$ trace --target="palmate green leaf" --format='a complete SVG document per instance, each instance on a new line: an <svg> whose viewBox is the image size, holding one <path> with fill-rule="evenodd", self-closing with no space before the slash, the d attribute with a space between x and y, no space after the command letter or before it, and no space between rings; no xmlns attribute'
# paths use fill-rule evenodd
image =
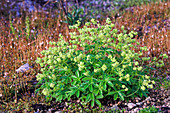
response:
<svg viewBox="0 0 170 113"><path fill-rule="evenodd" d="M63 101L64 100L69 97L68 96L66 93L63 97Z"/></svg>
<svg viewBox="0 0 170 113"><path fill-rule="evenodd" d="M94 89L93 93L96 95L98 95L99 91L99 89Z"/></svg>
<svg viewBox="0 0 170 113"><path fill-rule="evenodd" d="M71 96L75 94L77 90L73 90L68 94Z"/></svg>
<svg viewBox="0 0 170 113"><path fill-rule="evenodd" d="M97 81L99 80L95 78L92 78L92 80L96 82Z"/></svg>
<svg viewBox="0 0 170 113"><path fill-rule="evenodd" d="M68 76L68 80L69 82L72 81L70 76L69 78Z"/></svg>
<svg viewBox="0 0 170 113"><path fill-rule="evenodd" d="M91 93L91 99L94 101L95 98L93 93Z"/></svg>
<svg viewBox="0 0 170 113"><path fill-rule="evenodd" d="M109 80L112 81L116 81L116 78L109 77Z"/></svg>
<svg viewBox="0 0 170 113"><path fill-rule="evenodd" d="M108 81L107 84L112 87L114 86L112 82L110 81Z"/></svg>
<svg viewBox="0 0 170 113"><path fill-rule="evenodd" d="M122 101L124 101L124 97L121 92L118 92L119 96Z"/></svg>
<svg viewBox="0 0 170 113"><path fill-rule="evenodd" d="M76 80L72 82L71 81L71 85L76 85Z"/></svg>
<svg viewBox="0 0 170 113"><path fill-rule="evenodd" d="M131 85L131 81L127 81L129 85ZM134 81L132 81L133 83ZM133 79L134 80L134 79Z"/></svg>
<svg viewBox="0 0 170 113"><path fill-rule="evenodd" d="M65 72L65 71L61 69L57 70L60 71L59 74L60 75L64 74Z"/></svg>
<svg viewBox="0 0 170 113"><path fill-rule="evenodd" d="M89 88L90 92L93 92L93 87L91 83Z"/></svg>
<svg viewBox="0 0 170 113"><path fill-rule="evenodd" d="M76 74L78 78L79 76L79 71L77 69Z"/></svg>
<svg viewBox="0 0 170 113"><path fill-rule="evenodd" d="M80 91L85 92L86 91L85 88L80 88Z"/></svg>
<svg viewBox="0 0 170 113"><path fill-rule="evenodd" d="M90 77L86 77L81 80L85 81L92 79Z"/></svg>
<svg viewBox="0 0 170 113"><path fill-rule="evenodd" d="M89 86L89 84L86 84L84 87L85 91Z"/></svg>
<svg viewBox="0 0 170 113"><path fill-rule="evenodd" d="M100 67L100 64L94 64L95 66Z"/></svg>
<svg viewBox="0 0 170 113"><path fill-rule="evenodd" d="M75 80L77 79L77 77L73 75L73 76L70 77Z"/></svg>
<svg viewBox="0 0 170 113"><path fill-rule="evenodd" d="M50 97L46 96L45 97L47 101L50 101Z"/></svg>
<svg viewBox="0 0 170 113"><path fill-rule="evenodd" d="M101 95L96 96L97 99L102 99L103 97L103 95L99 94Z"/></svg>
<svg viewBox="0 0 170 113"><path fill-rule="evenodd" d="M106 91L107 86L105 81L103 84L104 91L105 89Z"/></svg>
<svg viewBox="0 0 170 113"><path fill-rule="evenodd" d="M121 83L125 84L126 86L127 84L127 82L121 81Z"/></svg>
<svg viewBox="0 0 170 113"><path fill-rule="evenodd" d="M116 91L111 91L110 93L109 91L107 95L112 95L118 92Z"/></svg>
<svg viewBox="0 0 170 113"><path fill-rule="evenodd" d="M63 69L58 69L58 71L66 71Z"/></svg>
<svg viewBox="0 0 170 113"><path fill-rule="evenodd" d="M143 95L142 91L141 93L140 91L139 96L142 97Z"/></svg>
<svg viewBox="0 0 170 113"><path fill-rule="evenodd" d="M118 93L115 93L114 96L114 100L117 100L118 96Z"/></svg>
<svg viewBox="0 0 170 113"><path fill-rule="evenodd" d="M77 98L79 98L80 94L80 93L79 89L76 93Z"/></svg>
<svg viewBox="0 0 170 113"><path fill-rule="evenodd" d="M89 93L86 98L86 102L89 102L91 100L90 95L91 97L91 93Z"/></svg>
<svg viewBox="0 0 170 113"><path fill-rule="evenodd" d="M59 95L58 101L61 101L63 96L64 95Z"/></svg>
<svg viewBox="0 0 170 113"><path fill-rule="evenodd" d="M101 90L99 90L99 94L102 95L103 95L103 91Z"/></svg>
<svg viewBox="0 0 170 113"><path fill-rule="evenodd" d="M101 107L101 102L97 99L95 99L96 104L100 107Z"/></svg>
<svg viewBox="0 0 170 113"><path fill-rule="evenodd" d="M99 85L96 83L92 85L96 86L95 87L99 88Z"/></svg>
<svg viewBox="0 0 170 113"><path fill-rule="evenodd" d="M91 103L91 107L95 106L94 105L94 100L92 100Z"/></svg>

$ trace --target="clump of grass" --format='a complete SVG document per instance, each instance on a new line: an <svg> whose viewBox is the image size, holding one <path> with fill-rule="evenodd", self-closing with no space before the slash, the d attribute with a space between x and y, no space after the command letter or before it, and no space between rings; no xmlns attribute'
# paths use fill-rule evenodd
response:
<svg viewBox="0 0 170 113"><path fill-rule="evenodd" d="M158 109L160 108L156 108L155 106L150 106L147 108L142 109L138 112L141 113L159 113L157 112L161 113L162 111Z"/></svg>

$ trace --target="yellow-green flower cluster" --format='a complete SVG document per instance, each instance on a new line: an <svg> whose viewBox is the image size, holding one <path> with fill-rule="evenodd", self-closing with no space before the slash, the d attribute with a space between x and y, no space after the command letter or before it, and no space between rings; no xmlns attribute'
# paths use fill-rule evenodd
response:
<svg viewBox="0 0 170 113"><path fill-rule="evenodd" d="M47 94L48 96L50 92L49 91L47 88L44 88L42 91L43 94L47 96Z"/></svg>
<svg viewBox="0 0 170 113"><path fill-rule="evenodd" d="M153 84L155 84L155 81L151 81L150 78L150 76L146 75L143 77L145 78L142 84L141 89L144 90L147 88L153 88Z"/></svg>
<svg viewBox="0 0 170 113"><path fill-rule="evenodd" d="M128 88L124 85L122 85L122 88L126 91L128 91Z"/></svg>
<svg viewBox="0 0 170 113"><path fill-rule="evenodd" d="M38 73L38 76L37 74L36 78L38 81L42 80L42 78L46 77L42 74Z"/></svg>
<svg viewBox="0 0 170 113"><path fill-rule="evenodd" d="M128 74L127 73L124 77L121 71L119 71L119 77L120 75L119 81L123 81L121 80L123 79L127 81L131 80L130 79L130 75Z"/></svg>
<svg viewBox="0 0 170 113"><path fill-rule="evenodd" d="M101 68L104 72L107 68L108 67L104 64Z"/></svg>
<svg viewBox="0 0 170 113"><path fill-rule="evenodd" d="M78 65L79 72L80 71L82 71L85 67L84 62L80 62Z"/></svg>
<svg viewBox="0 0 170 113"><path fill-rule="evenodd" d="M54 83L50 83L50 87L53 88L54 88L55 84Z"/></svg>

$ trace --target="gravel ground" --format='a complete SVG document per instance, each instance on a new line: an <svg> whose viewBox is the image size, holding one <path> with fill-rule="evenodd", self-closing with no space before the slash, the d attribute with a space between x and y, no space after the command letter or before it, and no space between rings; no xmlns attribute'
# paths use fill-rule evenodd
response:
<svg viewBox="0 0 170 113"><path fill-rule="evenodd" d="M134 99L130 100L129 100L128 104L126 101L113 101L113 98L107 99L105 99L101 100L101 104L102 103L105 105L104 108L105 111L112 110L120 110L125 109L124 113L135 113L144 108L146 108L150 106L154 106L165 113L170 113L170 89L167 89L161 88L156 90L152 89L149 90L150 93L147 98L140 98L138 97ZM32 106L36 112L33 113L39 113L43 112L50 113L59 113L63 111L61 110L67 110L70 106L69 107L68 103L75 103L76 105L80 104L80 101L78 100L72 100L68 102L67 101L59 103L54 102L51 107L44 104L35 104Z"/></svg>

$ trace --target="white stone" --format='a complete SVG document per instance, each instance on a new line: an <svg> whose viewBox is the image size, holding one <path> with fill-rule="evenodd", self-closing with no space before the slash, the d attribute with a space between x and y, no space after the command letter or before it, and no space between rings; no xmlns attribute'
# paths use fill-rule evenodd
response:
<svg viewBox="0 0 170 113"><path fill-rule="evenodd" d="M127 105L129 109L131 109L137 105L133 103L128 103Z"/></svg>

